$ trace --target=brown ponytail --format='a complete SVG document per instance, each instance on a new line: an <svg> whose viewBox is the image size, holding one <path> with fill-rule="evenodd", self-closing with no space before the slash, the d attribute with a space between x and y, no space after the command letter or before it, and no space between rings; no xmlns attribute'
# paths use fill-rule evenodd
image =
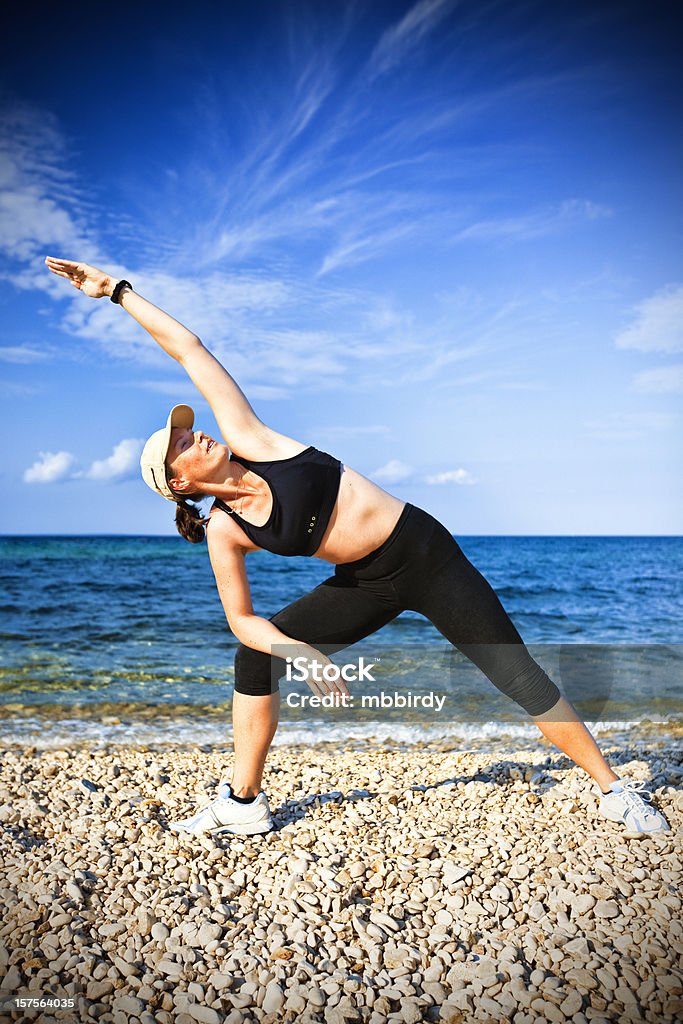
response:
<svg viewBox="0 0 683 1024"><path fill-rule="evenodd" d="M180 535L191 543L201 543L205 537L205 524L208 520L203 515L199 508L185 499L178 499L175 518L176 527ZM194 501L201 500L202 495L198 494L189 496Z"/></svg>

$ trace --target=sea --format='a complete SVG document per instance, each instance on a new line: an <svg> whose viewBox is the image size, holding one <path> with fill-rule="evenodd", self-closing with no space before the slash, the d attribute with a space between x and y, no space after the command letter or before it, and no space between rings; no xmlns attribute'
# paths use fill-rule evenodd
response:
<svg viewBox="0 0 683 1024"><path fill-rule="evenodd" d="M6 747L67 748L80 745L231 746L230 716L236 640L229 629L217 593L205 545L192 546L178 537L112 536L0 537L0 745ZM683 729L683 537L456 536L465 554L491 583L532 654L577 708L594 733L637 739L648 747L672 741ZM344 707L315 706L309 685L294 678L281 681L281 717L275 742L308 745L440 744L446 749L487 749L503 739L511 745L540 735L523 710L498 691L464 654L450 645L424 617L406 611L377 634L331 659L350 676L364 670L347 684L353 700ZM259 551L246 559L256 613L269 617L333 573L333 567L313 559L279 557Z"/></svg>

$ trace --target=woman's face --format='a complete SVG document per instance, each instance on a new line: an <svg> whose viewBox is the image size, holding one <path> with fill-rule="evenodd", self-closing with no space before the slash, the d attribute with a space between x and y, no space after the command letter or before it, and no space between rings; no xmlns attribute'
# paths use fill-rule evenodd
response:
<svg viewBox="0 0 683 1024"><path fill-rule="evenodd" d="M172 430L170 443L166 460L167 472L170 486L179 493L194 493L202 489L202 485L209 485L220 478L220 472L228 456L227 448L199 430L178 427Z"/></svg>

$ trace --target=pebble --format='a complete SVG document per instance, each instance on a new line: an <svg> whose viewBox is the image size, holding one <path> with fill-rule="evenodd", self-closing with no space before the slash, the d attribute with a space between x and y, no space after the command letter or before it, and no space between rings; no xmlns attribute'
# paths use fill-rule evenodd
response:
<svg viewBox="0 0 683 1024"><path fill-rule="evenodd" d="M111 1008L115 1011L120 1011L129 1015L139 1018L145 1009L145 1004L139 999L131 995L121 994L116 994Z"/></svg>
<svg viewBox="0 0 683 1024"><path fill-rule="evenodd" d="M200 927L195 941L197 946L204 948L222 937L223 929L217 924L205 924Z"/></svg>
<svg viewBox="0 0 683 1024"><path fill-rule="evenodd" d="M186 1012L192 1021L196 1021L200 1024L221 1024L222 1018L214 1008L197 1003L189 1003L186 1008ZM178 1023L180 1015L175 1018Z"/></svg>
<svg viewBox="0 0 683 1024"><path fill-rule="evenodd" d="M150 911L143 907L140 907L137 912L138 926L140 934L147 937L151 932L153 927L156 922L156 919Z"/></svg>
<svg viewBox="0 0 683 1024"><path fill-rule="evenodd" d="M560 1005L560 1009L566 1018L571 1018L580 1011L583 1003L581 995L576 991L570 991L567 996Z"/></svg>
<svg viewBox="0 0 683 1024"><path fill-rule="evenodd" d="M618 904L614 901L608 900L599 900L593 909L594 916L600 918L613 918L618 916L620 912Z"/></svg>
<svg viewBox="0 0 683 1024"><path fill-rule="evenodd" d="M83 893L77 882L70 880L65 883L65 892L71 899L79 903L83 901Z"/></svg>
<svg viewBox="0 0 683 1024"><path fill-rule="evenodd" d="M592 895L583 893L576 896L572 903L573 910L579 915L585 914L595 907L596 901Z"/></svg>
<svg viewBox="0 0 683 1024"><path fill-rule="evenodd" d="M266 989L264 998L261 1007L264 1012L268 1014L275 1014L280 1010L284 1002L284 995L283 990L277 982L271 981Z"/></svg>
<svg viewBox="0 0 683 1024"><path fill-rule="evenodd" d="M455 864L451 862L445 862L443 870L443 879L444 885L449 886L462 880L472 874L472 869Z"/></svg>

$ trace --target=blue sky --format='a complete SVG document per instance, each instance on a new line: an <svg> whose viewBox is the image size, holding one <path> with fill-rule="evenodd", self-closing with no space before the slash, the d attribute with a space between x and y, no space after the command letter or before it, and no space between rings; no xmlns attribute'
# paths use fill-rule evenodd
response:
<svg viewBox="0 0 683 1024"><path fill-rule="evenodd" d="M683 534L682 454L683 304L681 77L674 6L657 3L415 2L332 3L229 3L118 5L97 18L79 8L15 11L0 62L0 387L8 430L0 471L4 492L0 533L174 533L171 506L147 490L136 469L141 444L179 400L196 405L200 427L216 431L210 412L180 371L119 307L88 299L42 269L45 254L84 260L116 273L195 330L238 379L263 420L302 441L328 450L394 493L437 514L455 534Z"/></svg>

